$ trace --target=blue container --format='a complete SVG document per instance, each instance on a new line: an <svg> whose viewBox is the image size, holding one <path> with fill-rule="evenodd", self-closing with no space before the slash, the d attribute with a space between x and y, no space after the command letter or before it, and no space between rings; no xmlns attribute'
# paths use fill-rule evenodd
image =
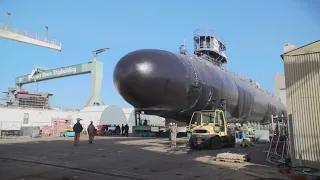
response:
<svg viewBox="0 0 320 180"><path fill-rule="evenodd" d="M61 132L60 135L62 137L74 137L75 136L75 132Z"/></svg>
<svg viewBox="0 0 320 180"><path fill-rule="evenodd" d="M75 132L65 132L65 136L68 137L74 137L75 136Z"/></svg>

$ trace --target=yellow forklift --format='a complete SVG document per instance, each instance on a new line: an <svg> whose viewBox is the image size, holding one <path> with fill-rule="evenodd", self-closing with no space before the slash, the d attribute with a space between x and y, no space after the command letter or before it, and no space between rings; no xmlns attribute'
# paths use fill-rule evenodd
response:
<svg viewBox="0 0 320 180"><path fill-rule="evenodd" d="M227 123L224 111L220 110L203 110L201 111L195 111L192 116L189 125L189 130L191 131L191 135L189 139L189 143L190 149L196 149L201 147L208 148L208 147L215 150L221 149L224 146L229 146L234 147L236 142L235 141L235 134L231 129L227 127Z"/></svg>

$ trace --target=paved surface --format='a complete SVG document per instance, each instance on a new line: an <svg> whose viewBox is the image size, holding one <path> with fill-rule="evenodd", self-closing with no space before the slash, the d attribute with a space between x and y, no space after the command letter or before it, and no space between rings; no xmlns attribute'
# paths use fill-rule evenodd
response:
<svg viewBox="0 0 320 180"><path fill-rule="evenodd" d="M72 138L54 138L50 137L31 139L0 139L0 180L104 180L108 179L117 180L140 180L147 179L156 180L167 179L178 180L182 179L193 180L212 180L217 179L221 180L242 179L250 180L265 177L276 177L282 179L284 178L275 167L267 166L264 162L266 154L267 145L259 145L249 148L225 148L219 151L207 150L198 150L192 151L185 147L185 139L179 139L181 146L174 148L170 147L167 139L150 138L96 137L94 144L87 144L87 137L83 136L79 146L73 146ZM251 163L243 163L245 164L220 162L212 161L217 152L228 152L246 152L251 154L252 159Z"/></svg>

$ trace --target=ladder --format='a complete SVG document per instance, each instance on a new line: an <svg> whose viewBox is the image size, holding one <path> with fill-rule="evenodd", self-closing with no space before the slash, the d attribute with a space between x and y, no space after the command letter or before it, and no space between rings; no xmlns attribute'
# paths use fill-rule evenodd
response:
<svg viewBox="0 0 320 180"><path fill-rule="evenodd" d="M290 149L289 136L288 129L287 118L285 117L280 117L282 118L278 118L275 131L273 131L273 135L269 148L266 160L268 162L275 164L285 163L285 161L289 156Z"/></svg>

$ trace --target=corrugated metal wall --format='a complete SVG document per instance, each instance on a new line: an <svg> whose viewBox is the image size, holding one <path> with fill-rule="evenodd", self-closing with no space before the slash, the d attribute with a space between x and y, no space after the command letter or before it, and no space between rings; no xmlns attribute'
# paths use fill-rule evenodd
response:
<svg viewBox="0 0 320 180"><path fill-rule="evenodd" d="M289 118L290 136L291 143L295 144L291 147L292 159L293 165L298 165L298 159L299 155L298 150L298 138L300 134L302 164L308 166L318 168L320 167L320 91L320 53L312 53L310 54L306 54L291 56L284 55L286 90L286 98ZM299 133L295 133L296 121L299 123Z"/></svg>
<svg viewBox="0 0 320 180"><path fill-rule="evenodd" d="M280 89L279 92L279 97L281 102L286 106L287 106L286 99L286 89Z"/></svg>

